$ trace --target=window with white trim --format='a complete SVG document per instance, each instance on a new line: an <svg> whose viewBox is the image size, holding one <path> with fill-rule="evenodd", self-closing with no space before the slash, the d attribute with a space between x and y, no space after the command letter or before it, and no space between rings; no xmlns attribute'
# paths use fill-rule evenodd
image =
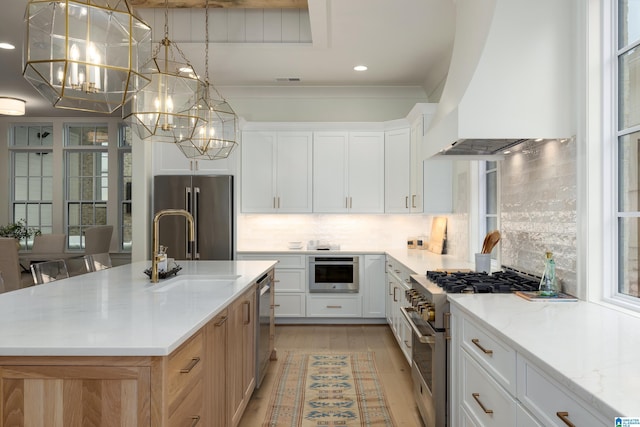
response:
<svg viewBox="0 0 640 427"><path fill-rule="evenodd" d="M614 77L617 89L615 102L616 107L617 137L617 186L618 205L617 209L618 271L617 287L612 293L613 298L632 299L640 298L639 278L640 252L640 0L617 0L617 13L613 14L616 21L615 62L617 68Z"/></svg>

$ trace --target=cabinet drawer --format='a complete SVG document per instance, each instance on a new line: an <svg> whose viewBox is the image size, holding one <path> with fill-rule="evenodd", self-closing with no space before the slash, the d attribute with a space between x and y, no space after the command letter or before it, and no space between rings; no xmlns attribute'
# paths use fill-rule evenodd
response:
<svg viewBox="0 0 640 427"><path fill-rule="evenodd" d="M356 297L342 296L330 297L322 296L324 297L308 296L307 299L307 313L309 317L362 317L361 299L360 296Z"/></svg>
<svg viewBox="0 0 640 427"><path fill-rule="evenodd" d="M202 331L198 333L176 350L169 356L167 372L168 401L170 406L170 413L177 402L177 398L192 387L192 383L198 380L203 374L203 369L204 363L203 356L204 352L203 349L204 343Z"/></svg>
<svg viewBox="0 0 640 427"><path fill-rule="evenodd" d="M466 351L461 351L461 376L462 382L461 386L462 402L463 407L479 426L493 426L500 427L516 425L516 411L517 403L480 365L477 361L470 356Z"/></svg>
<svg viewBox="0 0 640 427"><path fill-rule="evenodd" d="M262 253L260 254L239 254L238 257L239 260L276 260L279 262L276 266L277 269L297 268L306 268L306 255L291 255L276 253Z"/></svg>
<svg viewBox="0 0 640 427"><path fill-rule="evenodd" d="M306 313L305 308L305 294L299 293L275 293L274 296L275 301L274 314L277 317L305 317Z"/></svg>
<svg viewBox="0 0 640 427"><path fill-rule="evenodd" d="M546 426L566 427L568 424L561 419L561 415L576 426L608 426L612 424L611 420L602 419L588 404L551 378L523 357L518 357L518 398L527 409Z"/></svg>
<svg viewBox="0 0 640 427"><path fill-rule="evenodd" d="M465 349L479 361L482 365L491 375L498 382L509 391L512 395L516 395L516 352L492 334L474 323L468 317L462 317L462 340L461 345Z"/></svg>
<svg viewBox="0 0 640 427"><path fill-rule="evenodd" d="M277 268L275 274L275 278L276 282L274 288L276 293L283 292L305 292L306 288L306 270L296 269L283 269Z"/></svg>
<svg viewBox="0 0 640 427"><path fill-rule="evenodd" d="M190 391L176 408L170 413L168 427L205 427L207 423L204 417L204 405L203 382L200 378L195 384Z"/></svg>

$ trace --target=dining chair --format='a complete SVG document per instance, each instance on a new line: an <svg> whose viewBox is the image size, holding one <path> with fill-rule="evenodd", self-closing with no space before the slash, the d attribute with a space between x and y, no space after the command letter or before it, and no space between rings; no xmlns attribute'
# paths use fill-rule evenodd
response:
<svg viewBox="0 0 640 427"><path fill-rule="evenodd" d="M65 252L66 236L65 234L41 234L36 236L35 235L31 252L36 254L41 253L47 253L52 254Z"/></svg>
<svg viewBox="0 0 640 427"><path fill-rule="evenodd" d="M61 259L59 260L55 260L31 264L31 270L34 282L37 285L43 284L70 277L69 275L65 261Z"/></svg>
<svg viewBox="0 0 640 427"><path fill-rule="evenodd" d="M87 228L85 231L85 255L105 253L109 252L112 234L113 234L113 225L102 225Z"/></svg>
<svg viewBox="0 0 640 427"><path fill-rule="evenodd" d="M97 271L113 267L112 266L112 262L109 253L92 254L86 255L85 254L84 259L87 271L92 272Z"/></svg>
<svg viewBox="0 0 640 427"><path fill-rule="evenodd" d="M2 292L6 292L16 290L22 288L21 273L21 269L19 261L19 249L16 239L12 237L2 237L0 240L0 271L1 271L4 284Z"/></svg>

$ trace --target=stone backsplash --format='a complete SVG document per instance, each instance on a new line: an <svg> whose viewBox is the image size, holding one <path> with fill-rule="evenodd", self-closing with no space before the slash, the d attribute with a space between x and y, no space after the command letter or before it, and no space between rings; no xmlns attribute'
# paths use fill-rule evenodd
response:
<svg viewBox="0 0 640 427"><path fill-rule="evenodd" d="M569 140L545 140L537 142L529 141L515 148L513 153L507 155L501 165L500 228L502 234L501 247L501 264L540 276L544 269L545 251L553 252L559 280L564 292L577 295L576 263L577 219L576 205L577 189L576 158L576 143L574 138Z"/></svg>

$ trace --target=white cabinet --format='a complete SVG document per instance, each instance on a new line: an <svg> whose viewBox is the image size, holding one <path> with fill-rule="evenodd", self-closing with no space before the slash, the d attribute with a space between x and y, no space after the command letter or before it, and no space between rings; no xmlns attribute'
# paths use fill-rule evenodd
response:
<svg viewBox="0 0 640 427"><path fill-rule="evenodd" d="M154 175L200 174L221 175L235 174L238 152L238 148L234 149L227 159L215 160L198 160L188 159L175 144L169 143L153 143L153 152L152 150Z"/></svg>
<svg viewBox="0 0 640 427"><path fill-rule="evenodd" d="M278 260L275 268L274 301L274 314L277 320L279 318L301 318L306 317L307 257L303 255L286 254L276 253L245 253L237 255L239 260Z"/></svg>
<svg viewBox="0 0 640 427"><path fill-rule="evenodd" d="M362 314L364 318L385 318L386 285L385 274L385 255L364 255L364 276L361 280L360 288L363 302L363 312Z"/></svg>
<svg viewBox="0 0 640 427"><path fill-rule="evenodd" d="M406 128L385 132L385 213L407 213L411 212L411 201L416 199L411 195L411 171L409 166L411 162L411 133L410 129Z"/></svg>
<svg viewBox="0 0 640 427"><path fill-rule="evenodd" d="M384 213L384 132L315 132L313 147L313 211L321 213L343 213L347 212L366 213Z"/></svg>
<svg viewBox="0 0 640 427"><path fill-rule="evenodd" d="M484 327L481 319L463 312L452 304L451 375L451 425L500 426L534 427L549 426L565 427L569 425L582 426L603 426L610 425L612 421L605 418L586 402L576 395L566 386L555 380L553 375L547 372L527 357L513 349L499 334L493 333Z"/></svg>
<svg viewBox="0 0 640 427"><path fill-rule="evenodd" d="M278 212L287 213L303 213L312 212L312 132L276 132L244 131L242 142L242 175L241 208L243 212L268 213Z"/></svg>
<svg viewBox="0 0 640 427"><path fill-rule="evenodd" d="M359 294L307 294L307 315L310 317L327 317L350 318L362 318L362 299Z"/></svg>
<svg viewBox="0 0 640 427"><path fill-rule="evenodd" d="M386 263L386 276L387 284L386 294L387 302L387 320L397 341L409 364L412 364L411 331L410 326L402 314L400 308L407 305L405 294L406 290L410 289L410 275L414 273L392 257L387 256Z"/></svg>

